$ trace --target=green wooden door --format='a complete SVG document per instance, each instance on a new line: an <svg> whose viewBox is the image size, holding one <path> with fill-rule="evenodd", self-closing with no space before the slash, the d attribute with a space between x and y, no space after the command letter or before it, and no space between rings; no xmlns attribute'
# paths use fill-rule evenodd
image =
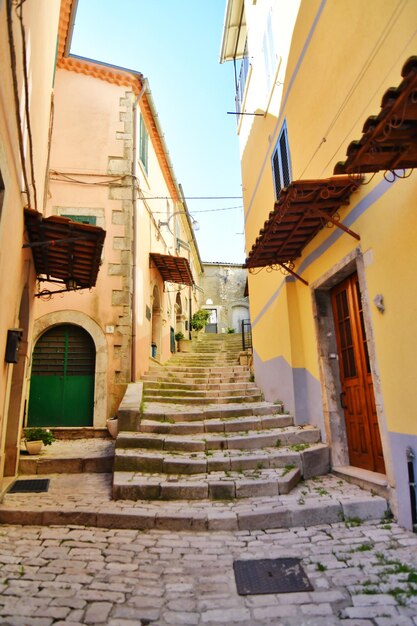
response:
<svg viewBox="0 0 417 626"><path fill-rule="evenodd" d="M93 426L95 354L95 348L94 343L90 335L80 327L73 325L60 325L52 328L43 334L37 342L33 352L33 357L28 414L28 425L33 426L56 426L66 427Z"/></svg>

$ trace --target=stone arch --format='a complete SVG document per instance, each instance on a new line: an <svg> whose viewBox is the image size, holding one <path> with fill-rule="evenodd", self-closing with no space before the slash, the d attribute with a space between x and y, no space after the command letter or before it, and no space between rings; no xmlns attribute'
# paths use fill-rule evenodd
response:
<svg viewBox="0 0 417 626"><path fill-rule="evenodd" d="M179 291L176 296L175 307L175 333L181 332L185 335L185 323L186 315L184 314L184 310L182 302L181 294Z"/></svg>
<svg viewBox="0 0 417 626"><path fill-rule="evenodd" d="M237 302L232 305L232 312L231 327L234 328L237 333L241 333L241 324L242 320L246 320L249 319L249 307L247 302Z"/></svg>
<svg viewBox="0 0 417 626"><path fill-rule="evenodd" d="M104 333L100 326L90 317L82 312L70 310L47 313L35 321L34 328L33 345L35 345L39 337L47 330L53 326L64 324L74 324L79 326L89 333L94 342L96 351L95 374L94 403L94 408L93 427L98 428L103 428L106 426L107 412L107 386L108 351L106 338Z"/></svg>

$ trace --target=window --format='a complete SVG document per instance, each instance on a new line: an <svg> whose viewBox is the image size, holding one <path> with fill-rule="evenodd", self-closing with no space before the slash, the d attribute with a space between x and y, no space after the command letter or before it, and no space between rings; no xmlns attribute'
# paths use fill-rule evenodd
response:
<svg viewBox="0 0 417 626"><path fill-rule="evenodd" d="M140 127L139 150L139 157L142 164L145 170L146 174L148 173L148 148L149 136L142 115L140 117Z"/></svg>
<svg viewBox="0 0 417 626"><path fill-rule="evenodd" d="M281 189L287 187L290 183L292 179L288 142L288 135L285 121L284 124L279 135L275 149L272 156L272 168L275 193L277 199L281 190Z"/></svg>
<svg viewBox="0 0 417 626"><path fill-rule="evenodd" d="M265 72L266 88L268 95L272 88L279 60L275 48L272 20L272 13L268 12L266 28L263 38L264 69Z"/></svg>
<svg viewBox="0 0 417 626"><path fill-rule="evenodd" d="M67 214L62 214L62 217L64 217L80 223L95 225L97 220L96 216L71 215Z"/></svg>

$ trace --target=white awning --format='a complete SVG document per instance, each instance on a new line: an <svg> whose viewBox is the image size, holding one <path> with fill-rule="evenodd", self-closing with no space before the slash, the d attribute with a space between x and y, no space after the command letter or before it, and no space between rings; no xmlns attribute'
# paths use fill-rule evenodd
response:
<svg viewBox="0 0 417 626"><path fill-rule="evenodd" d="M220 63L231 60L242 58L244 53L247 33L246 26L246 21L244 7L244 0L228 0L226 8L221 47L220 54Z"/></svg>

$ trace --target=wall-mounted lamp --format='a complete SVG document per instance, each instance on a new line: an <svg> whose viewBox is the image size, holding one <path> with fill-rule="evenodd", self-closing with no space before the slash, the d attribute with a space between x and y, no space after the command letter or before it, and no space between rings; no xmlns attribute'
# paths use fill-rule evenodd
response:
<svg viewBox="0 0 417 626"><path fill-rule="evenodd" d="M65 282L66 286L69 291L78 289L77 288L77 284L76 279L70 276L70 277L67 278Z"/></svg>
<svg viewBox="0 0 417 626"><path fill-rule="evenodd" d="M197 220L190 214L183 211L179 211L175 212L171 215L170 216L166 222L158 220L158 229L162 226L167 226L168 229L173 236L174 234L170 227L170 222L173 217L177 215L186 215L190 218L192 227L194 231L198 231L200 228L200 226Z"/></svg>

